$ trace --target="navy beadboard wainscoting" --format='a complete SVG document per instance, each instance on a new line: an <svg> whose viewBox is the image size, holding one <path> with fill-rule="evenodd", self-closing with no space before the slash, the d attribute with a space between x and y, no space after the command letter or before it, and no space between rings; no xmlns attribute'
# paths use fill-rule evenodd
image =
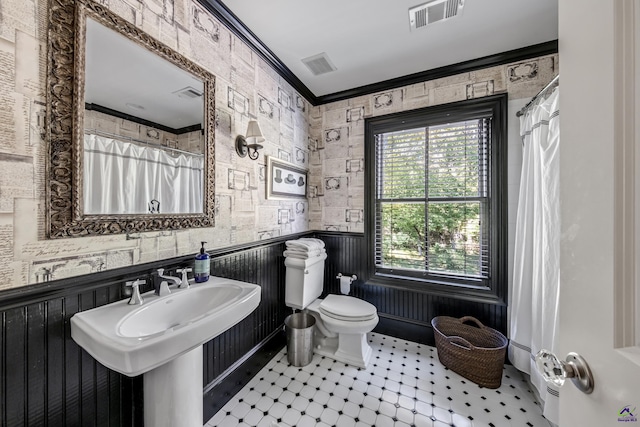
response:
<svg viewBox="0 0 640 427"><path fill-rule="evenodd" d="M73 314L125 298L123 282L138 278L148 280L142 292L149 290L157 267L173 272L177 268L193 265L193 255L24 287L0 292L0 426L143 426L142 376L130 378L105 368L74 343L70 335L69 320ZM506 305L492 304L458 296L452 297L366 283L365 236L358 233L315 232L289 236L211 251L211 271L213 275L259 284L262 288L261 304L252 314L232 328L204 345L203 392L204 406L203 423L208 420L284 346L283 322L291 310L284 305L285 270L283 253L286 239L314 236L325 241L328 255L325 271L325 292L339 293L339 284L335 277L338 273L358 275L351 294L377 306L380 319L376 332L409 340L434 345L430 322L432 317L440 315L462 316L473 315L487 325L506 333Z"/></svg>
<svg viewBox="0 0 640 427"><path fill-rule="evenodd" d="M499 301L487 302L476 295L460 293L450 296L442 292L436 293L381 285L367 284L368 276L366 261L366 246L364 234L358 233L346 233L316 232L315 236L325 241L327 256L325 271L325 293L340 293L339 282L336 278L337 274L349 275L356 274L359 279L352 284L351 295L370 302L377 307L380 322L374 331L379 333L434 346L435 342L431 325L432 318L438 316L446 316L461 317L469 315L476 317L485 325L498 330L506 335L507 323L506 288L506 284L500 284L498 293L500 297Z"/></svg>
<svg viewBox="0 0 640 427"><path fill-rule="evenodd" d="M142 376L131 378L117 373L99 364L73 341L70 334L70 318L76 313L126 298L123 284L128 280L147 279L142 291L152 290L153 275L158 268L166 268L173 276L176 268L193 265L194 256L186 256L147 264L43 283L0 292L0 427L38 426L143 426L143 397ZM203 422L209 419L240 388L246 377L258 372L284 344L282 329L287 312L284 302L284 241L302 234L212 251L211 271L213 275L259 284L261 288L261 303L253 313L235 326L204 345L203 387L205 391ZM259 349L266 349L247 363L241 363ZM231 375L237 366L244 375Z"/></svg>

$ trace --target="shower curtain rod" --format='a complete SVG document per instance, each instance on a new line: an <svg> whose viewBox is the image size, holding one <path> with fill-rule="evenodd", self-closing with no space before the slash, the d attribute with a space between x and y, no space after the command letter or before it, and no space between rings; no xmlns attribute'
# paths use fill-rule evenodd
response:
<svg viewBox="0 0 640 427"><path fill-rule="evenodd" d="M559 75L557 75L537 94L521 109L516 113L516 116L519 117L523 115L533 104L538 98L539 98L549 89L555 84L559 81Z"/></svg>
<svg viewBox="0 0 640 427"><path fill-rule="evenodd" d="M85 129L83 133L89 134L93 134L110 138L118 139L131 142L143 144L160 148L166 150L177 152L183 154L194 156L202 157L204 154L194 153L174 148L164 146L158 143L150 142L133 138L129 136L126 136L110 133L95 129Z"/></svg>

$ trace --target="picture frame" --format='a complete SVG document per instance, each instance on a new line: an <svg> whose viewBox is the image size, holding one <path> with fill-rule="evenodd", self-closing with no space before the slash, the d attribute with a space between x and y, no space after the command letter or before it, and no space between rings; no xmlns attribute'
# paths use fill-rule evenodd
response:
<svg viewBox="0 0 640 427"><path fill-rule="evenodd" d="M267 161L266 174L266 199L273 199L307 198L308 176L308 170L302 168L286 161L270 156L266 156Z"/></svg>

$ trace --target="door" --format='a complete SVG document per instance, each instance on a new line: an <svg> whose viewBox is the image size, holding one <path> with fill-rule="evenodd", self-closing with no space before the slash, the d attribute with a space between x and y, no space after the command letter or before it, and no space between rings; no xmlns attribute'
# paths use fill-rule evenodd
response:
<svg viewBox="0 0 640 427"><path fill-rule="evenodd" d="M638 36L640 0L559 0L560 116L561 283L560 304L560 341L558 357L562 359L570 352L579 353L588 362L595 379L595 390L587 396L567 381L561 390L560 403L560 427L640 425L640 342L638 277L640 248L636 227L640 230L638 184L636 174L640 174L638 135L640 124L637 92L640 87L636 64L640 58Z"/></svg>

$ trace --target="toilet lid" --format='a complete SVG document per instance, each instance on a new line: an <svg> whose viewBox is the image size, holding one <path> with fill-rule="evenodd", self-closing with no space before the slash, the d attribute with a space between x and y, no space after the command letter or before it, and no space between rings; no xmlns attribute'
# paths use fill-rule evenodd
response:
<svg viewBox="0 0 640 427"><path fill-rule="evenodd" d="M377 313L377 310L375 306L365 301L353 297L342 295L332 295L327 296L320 305L319 310L322 313L338 320L351 321L357 321L370 320L376 317Z"/></svg>

